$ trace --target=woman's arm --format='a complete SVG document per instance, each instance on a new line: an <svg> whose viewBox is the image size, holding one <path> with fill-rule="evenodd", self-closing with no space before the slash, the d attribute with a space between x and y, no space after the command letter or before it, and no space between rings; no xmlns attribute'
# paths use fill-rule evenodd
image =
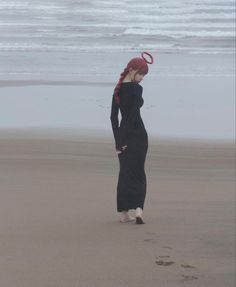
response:
<svg viewBox="0 0 236 287"><path fill-rule="evenodd" d="M120 149L119 142L119 121L118 116L119 108L117 104L116 105L115 100L114 96L113 96L111 108L111 113L110 117L113 133L115 141L116 149Z"/></svg>
<svg viewBox="0 0 236 287"><path fill-rule="evenodd" d="M132 106L129 113L128 119L125 126L124 126L120 132L120 141L122 145L122 146L127 145L127 138L128 134L132 131L134 123L135 123L139 114L139 110L141 105L142 93L143 89L142 86L138 85L135 85L134 88L133 94L134 100L132 104Z"/></svg>

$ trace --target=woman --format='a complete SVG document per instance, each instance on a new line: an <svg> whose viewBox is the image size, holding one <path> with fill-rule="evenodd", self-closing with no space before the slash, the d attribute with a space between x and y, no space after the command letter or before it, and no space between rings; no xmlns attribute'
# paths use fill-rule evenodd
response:
<svg viewBox="0 0 236 287"><path fill-rule="evenodd" d="M146 192L146 185L145 162L148 146L148 136L140 114L140 109L144 102L142 95L142 86L138 84L143 80L144 76L148 73L148 67L147 63L152 64L153 62L153 58L148 52L143 52L140 57L138 57L131 59L122 73L114 91L112 102L111 115L110 117L116 146L116 152L118 155L120 167L117 189L117 211L121 213L120 222L128 222L136 220L136 224L144 224L143 217L143 211ZM129 213L129 209L135 209L135 219ZM118 117L119 109L122 117L120 124L120 126ZM149 61L143 56L146 55L150 57Z"/></svg>

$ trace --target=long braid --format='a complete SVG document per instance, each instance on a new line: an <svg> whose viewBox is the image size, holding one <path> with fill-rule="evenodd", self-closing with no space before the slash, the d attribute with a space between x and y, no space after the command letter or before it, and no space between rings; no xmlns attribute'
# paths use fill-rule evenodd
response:
<svg viewBox="0 0 236 287"><path fill-rule="evenodd" d="M116 104L119 105L120 103L120 97L118 95L120 87L122 82L126 76L129 70L129 69L128 65L120 75L120 78L114 90L114 95Z"/></svg>

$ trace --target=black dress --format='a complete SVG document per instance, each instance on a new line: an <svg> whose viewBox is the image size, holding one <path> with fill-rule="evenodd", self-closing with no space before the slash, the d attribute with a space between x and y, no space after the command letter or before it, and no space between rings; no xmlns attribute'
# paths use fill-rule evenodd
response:
<svg viewBox="0 0 236 287"><path fill-rule="evenodd" d="M138 83L130 82L121 83L121 87L119 91L120 105L118 106L115 102L114 96L113 96L111 112L111 117L112 128L116 145L116 149L121 150L122 146L127 145L127 148L118 155L120 167L117 189L117 212L126 211L139 207L143 209L145 200L147 183L146 184L145 161L148 148L148 136L140 114L140 107L143 105L144 101L142 97L142 87ZM121 119L120 126L118 117L119 109L122 117Z"/></svg>

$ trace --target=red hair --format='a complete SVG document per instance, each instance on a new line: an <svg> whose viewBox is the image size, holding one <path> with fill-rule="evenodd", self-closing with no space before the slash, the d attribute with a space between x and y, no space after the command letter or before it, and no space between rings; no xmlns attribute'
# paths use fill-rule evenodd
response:
<svg viewBox="0 0 236 287"><path fill-rule="evenodd" d="M136 57L130 60L127 65L123 72L120 74L120 78L118 82L115 87L113 96L115 97L115 101L118 106L120 102L120 99L118 95L120 88L122 82L128 73L130 68L131 68L137 71L135 75L135 77L137 73L145 75L147 74L149 69L147 63L146 59L143 56L143 52L142 54L142 58L140 57ZM150 57L152 58L151 54ZM146 54L148 54L147 52Z"/></svg>

